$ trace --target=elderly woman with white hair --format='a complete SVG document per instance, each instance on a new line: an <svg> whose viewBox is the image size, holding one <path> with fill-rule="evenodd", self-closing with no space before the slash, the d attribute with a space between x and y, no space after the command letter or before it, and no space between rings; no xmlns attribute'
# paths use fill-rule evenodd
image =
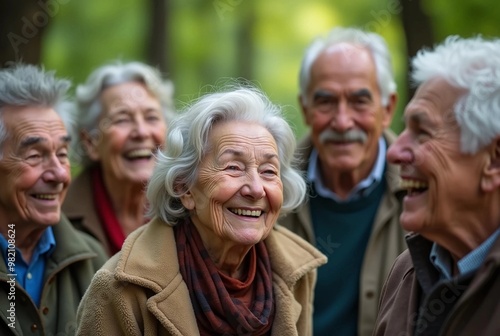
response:
<svg viewBox="0 0 500 336"><path fill-rule="evenodd" d="M230 91L205 95L171 123L167 138L168 145L160 155L147 191L152 221L128 236L121 252L114 256L96 275L78 310L78 335L312 335L312 298L317 268L326 262L326 257L300 237L281 227L276 222L280 213L289 211L303 200L306 190L306 183L292 165L295 143L294 134L277 107L255 88L234 88Z"/></svg>
<svg viewBox="0 0 500 336"><path fill-rule="evenodd" d="M91 234L99 240L110 256L119 251L127 235L148 221L145 216L146 204L145 185L151 176L155 162L154 155L164 143L168 121L172 114L172 100L173 86L171 82L163 79L159 71L154 68L139 62L108 64L98 68L88 78L86 83L78 86L76 92L77 113L76 117L79 139L73 152L73 163L82 164L83 170L71 185L63 209L75 226Z"/></svg>

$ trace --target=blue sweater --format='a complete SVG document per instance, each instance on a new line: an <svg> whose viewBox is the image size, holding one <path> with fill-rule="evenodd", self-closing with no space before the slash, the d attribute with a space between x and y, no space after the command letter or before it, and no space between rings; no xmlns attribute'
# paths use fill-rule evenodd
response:
<svg viewBox="0 0 500 336"><path fill-rule="evenodd" d="M324 198L316 194L313 187L310 202L312 221L316 238L316 245L328 258L328 263L318 269L318 276L315 290L314 313L314 336L320 336L343 335L341 336L357 335L358 304L359 294L359 279L365 251L372 229L372 224L386 187L385 177L370 194L356 200L344 203L339 203L331 199Z"/></svg>

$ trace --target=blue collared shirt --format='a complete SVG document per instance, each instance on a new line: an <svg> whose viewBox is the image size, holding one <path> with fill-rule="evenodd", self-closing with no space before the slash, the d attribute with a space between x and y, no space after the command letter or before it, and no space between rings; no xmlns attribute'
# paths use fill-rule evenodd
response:
<svg viewBox="0 0 500 336"><path fill-rule="evenodd" d="M492 246L500 234L500 229L497 229L491 236L475 249L470 252L458 261L457 264L458 271L460 275L475 271L478 269L483 262ZM452 279L452 259L450 253L445 249L435 243L434 243L431 250L430 257L431 262L440 273L442 279Z"/></svg>
<svg viewBox="0 0 500 336"><path fill-rule="evenodd" d="M309 165L307 173L307 177L310 182L314 183L315 189L318 194L323 197L332 199L339 203L353 201L370 193L377 185L381 181L383 177L386 159L386 140L381 136L378 143L378 155L374 166L369 176L356 185L345 200L341 199L338 195L325 186L321 179L321 175L320 168L318 163L319 159L317 150L313 147L309 160Z"/></svg>
<svg viewBox="0 0 500 336"><path fill-rule="evenodd" d="M43 288L46 260L53 252L56 244L53 232L51 227L48 227L41 236L39 241L33 252L31 260L29 264L26 263L21 254L19 249L16 247L16 255L15 268L16 280L19 285L25 289L37 306L40 305L41 296ZM7 258L8 242L4 236L0 234L0 245L5 263L8 265L8 261Z"/></svg>

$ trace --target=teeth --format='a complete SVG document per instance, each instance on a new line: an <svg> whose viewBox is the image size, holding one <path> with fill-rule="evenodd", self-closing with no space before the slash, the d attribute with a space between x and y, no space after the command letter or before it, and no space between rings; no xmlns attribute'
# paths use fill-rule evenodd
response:
<svg viewBox="0 0 500 336"><path fill-rule="evenodd" d="M261 215L262 211L260 210L254 210L236 209L230 209L230 211L236 214L246 216L258 217Z"/></svg>
<svg viewBox="0 0 500 336"><path fill-rule="evenodd" d="M38 194L33 196L36 197L34 198L48 200L52 200L56 199L57 195L51 194Z"/></svg>
<svg viewBox="0 0 500 336"><path fill-rule="evenodd" d="M130 158L149 157L150 157L152 153L151 149L138 149L130 151L126 155L126 157Z"/></svg>
<svg viewBox="0 0 500 336"><path fill-rule="evenodd" d="M401 188L406 189L421 189L428 188L428 184L424 182L415 180L402 179L400 184Z"/></svg>

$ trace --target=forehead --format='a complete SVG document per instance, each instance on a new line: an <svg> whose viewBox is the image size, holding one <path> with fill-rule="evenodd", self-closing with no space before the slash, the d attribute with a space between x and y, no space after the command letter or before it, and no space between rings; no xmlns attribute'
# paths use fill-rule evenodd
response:
<svg viewBox="0 0 500 336"><path fill-rule="evenodd" d="M320 53L312 65L311 70L311 83L323 80L352 81L363 81L372 84L376 84L376 68L372 57L368 49L362 46L345 43L342 43L329 47Z"/></svg>
<svg viewBox="0 0 500 336"><path fill-rule="evenodd" d="M159 104L158 100L147 88L143 83L137 82L126 82L108 87L103 90L100 97L102 104L107 107L112 107L113 105L120 104L137 105L146 103L151 104Z"/></svg>
<svg viewBox="0 0 500 336"><path fill-rule="evenodd" d="M52 108L42 107L16 107L10 106L2 109L2 118L8 133L12 136L16 136L47 133L51 136L54 132L59 134L62 132L66 133L66 129L60 116Z"/></svg>
<svg viewBox="0 0 500 336"><path fill-rule="evenodd" d="M421 115L430 120L436 120L440 119L455 120L454 108L458 100L465 94L466 90L455 87L450 84L443 78L433 78L421 84L418 88L414 96L405 109L405 119L411 118L414 115Z"/></svg>
<svg viewBox="0 0 500 336"><path fill-rule="evenodd" d="M221 122L214 125L209 135L209 144L217 151L222 151L226 146L247 147L259 147L272 149L277 152L277 146L274 138L268 130L263 126L259 124L240 121L230 121L226 122Z"/></svg>

